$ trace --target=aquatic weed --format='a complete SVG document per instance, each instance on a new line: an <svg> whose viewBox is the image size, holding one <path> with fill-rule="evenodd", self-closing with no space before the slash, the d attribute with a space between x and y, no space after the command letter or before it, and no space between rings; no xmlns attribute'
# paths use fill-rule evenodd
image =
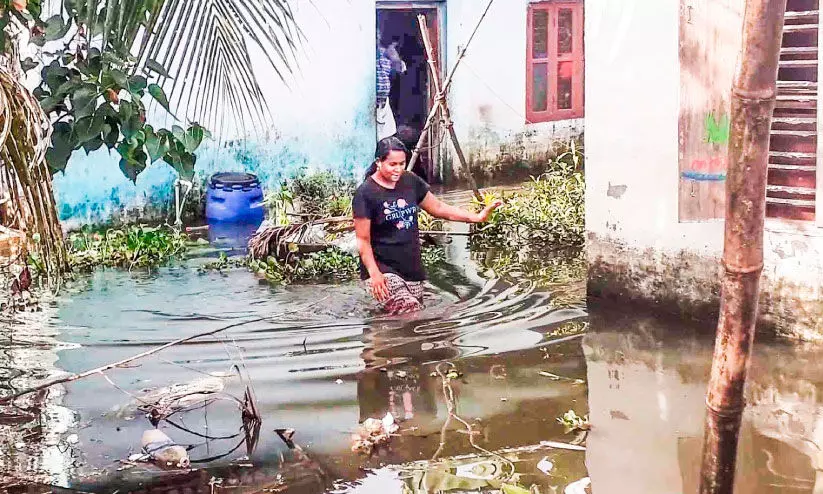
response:
<svg viewBox="0 0 823 494"><path fill-rule="evenodd" d="M244 258L242 265L245 265L252 271L262 276L274 284L288 284L320 281L343 282L349 282L359 278L359 258L336 248L330 248L320 252L305 254L293 254L284 259L278 259L274 256L270 256L264 260ZM428 247L423 249L423 263L429 267L445 262L445 251L439 247ZM211 269L219 270L231 267L228 262L220 261L201 267L202 270ZM234 266L241 265L237 262Z"/></svg>
<svg viewBox="0 0 823 494"><path fill-rule="evenodd" d="M70 264L73 269L79 271L90 271L99 266L128 268L139 267L157 267L183 255L187 248L188 237L178 230L171 227L151 227L143 225L132 225L121 228L111 228L101 231L86 229L70 234L68 243Z"/></svg>

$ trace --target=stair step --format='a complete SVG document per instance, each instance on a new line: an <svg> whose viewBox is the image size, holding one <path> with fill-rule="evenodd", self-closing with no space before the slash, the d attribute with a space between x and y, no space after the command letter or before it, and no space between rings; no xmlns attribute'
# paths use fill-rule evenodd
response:
<svg viewBox="0 0 823 494"><path fill-rule="evenodd" d="M773 117L772 122L774 124L788 125L793 126L812 125L816 125L816 118L812 117L791 117L779 116L777 117Z"/></svg>
<svg viewBox="0 0 823 494"><path fill-rule="evenodd" d="M813 188L803 187L790 186L776 185L767 185L767 192L776 193L794 194L795 195L810 196L814 197L817 191Z"/></svg>
<svg viewBox="0 0 823 494"><path fill-rule="evenodd" d="M817 94L789 93L791 94L778 94L776 98L779 101L816 101L817 97Z"/></svg>
<svg viewBox="0 0 823 494"><path fill-rule="evenodd" d="M774 130L775 129L771 130L771 136L786 136L793 137L802 138L817 137L817 131L805 130Z"/></svg>
<svg viewBox="0 0 823 494"><path fill-rule="evenodd" d="M780 198L766 197L767 204L775 204L792 206L801 207L815 207L815 200L784 199Z"/></svg>
<svg viewBox="0 0 823 494"><path fill-rule="evenodd" d="M785 12L784 20L790 20L807 19L819 16L819 10L811 10L809 11L789 11Z"/></svg>
<svg viewBox="0 0 823 494"><path fill-rule="evenodd" d="M781 48L780 55L796 55L813 54L817 54L818 48L814 46L808 47L785 47Z"/></svg>
<svg viewBox="0 0 823 494"><path fill-rule="evenodd" d="M788 95L778 95L775 108L783 110L807 110L811 111L816 109L816 98L781 98L781 96L790 96Z"/></svg>
<svg viewBox="0 0 823 494"><path fill-rule="evenodd" d="M816 165L803 165L781 164L769 163L768 169L773 170L785 171L806 172L816 172Z"/></svg>
<svg viewBox="0 0 823 494"><path fill-rule="evenodd" d="M808 89L810 90L818 88L818 83L811 81L785 81L777 80L777 87L781 89Z"/></svg>
<svg viewBox="0 0 823 494"><path fill-rule="evenodd" d="M769 156L775 163L788 164L802 164L796 162L807 162L816 163L816 154L814 153L795 152L777 151L770 151ZM786 160L792 163L785 163Z"/></svg>
<svg viewBox="0 0 823 494"><path fill-rule="evenodd" d="M815 59L799 60L779 60L779 68L807 68L816 67L818 63L816 57Z"/></svg>
<svg viewBox="0 0 823 494"><path fill-rule="evenodd" d="M818 28L818 24L792 24L784 26L783 33L790 33L803 32L816 31Z"/></svg>

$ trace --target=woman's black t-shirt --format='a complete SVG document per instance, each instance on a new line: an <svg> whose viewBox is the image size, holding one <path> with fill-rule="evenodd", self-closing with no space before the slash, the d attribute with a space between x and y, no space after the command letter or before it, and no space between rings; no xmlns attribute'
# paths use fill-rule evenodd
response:
<svg viewBox="0 0 823 494"><path fill-rule="evenodd" d="M419 205L429 191L429 186L415 174L405 171L393 190L378 185L370 176L355 192L353 200L353 213L355 218L362 218L371 220L371 243L377 265L382 273L395 273L407 281L423 281L427 277L422 263L418 224ZM368 279L369 275L361 260L360 265L361 279Z"/></svg>

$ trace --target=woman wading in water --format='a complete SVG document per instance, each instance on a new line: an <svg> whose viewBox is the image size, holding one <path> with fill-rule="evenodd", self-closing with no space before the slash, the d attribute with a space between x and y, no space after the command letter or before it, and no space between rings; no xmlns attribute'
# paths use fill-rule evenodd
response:
<svg viewBox="0 0 823 494"><path fill-rule="evenodd" d="M478 213L471 212L443 203L430 192L427 184L415 174L405 171L408 150L397 137L388 137L379 141L375 155L375 161L368 170L365 180L356 191L353 200L353 214L360 258L361 279L366 280L370 291L388 313L397 314L422 309L423 285L426 275L422 262L418 225L418 215L421 208L433 216L441 219L471 223L485 222L493 210L503 204L498 200Z"/></svg>

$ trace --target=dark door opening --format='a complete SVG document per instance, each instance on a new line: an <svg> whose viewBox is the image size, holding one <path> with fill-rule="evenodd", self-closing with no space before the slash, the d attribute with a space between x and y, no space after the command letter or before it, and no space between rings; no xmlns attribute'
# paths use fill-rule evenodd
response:
<svg viewBox="0 0 823 494"><path fill-rule="evenodd" d="M433 8L377 8L377 29L380 36L379 44L385 47L393 44L400 58L406 65L405 73L394 74L391 80L391 89L389 95L389 101L394 114L397 130L397 135L411 151L416 145L427 118L434 96L430 91L429 71L425 48L421 36L417 15L425 14L433 45L437 51L439 40L437 10ZM434 177L434 165L435 149L430 138L435 134L433 128L429 133L426 146L421 150L420 157L413 171L431 184Z"/></svg>

